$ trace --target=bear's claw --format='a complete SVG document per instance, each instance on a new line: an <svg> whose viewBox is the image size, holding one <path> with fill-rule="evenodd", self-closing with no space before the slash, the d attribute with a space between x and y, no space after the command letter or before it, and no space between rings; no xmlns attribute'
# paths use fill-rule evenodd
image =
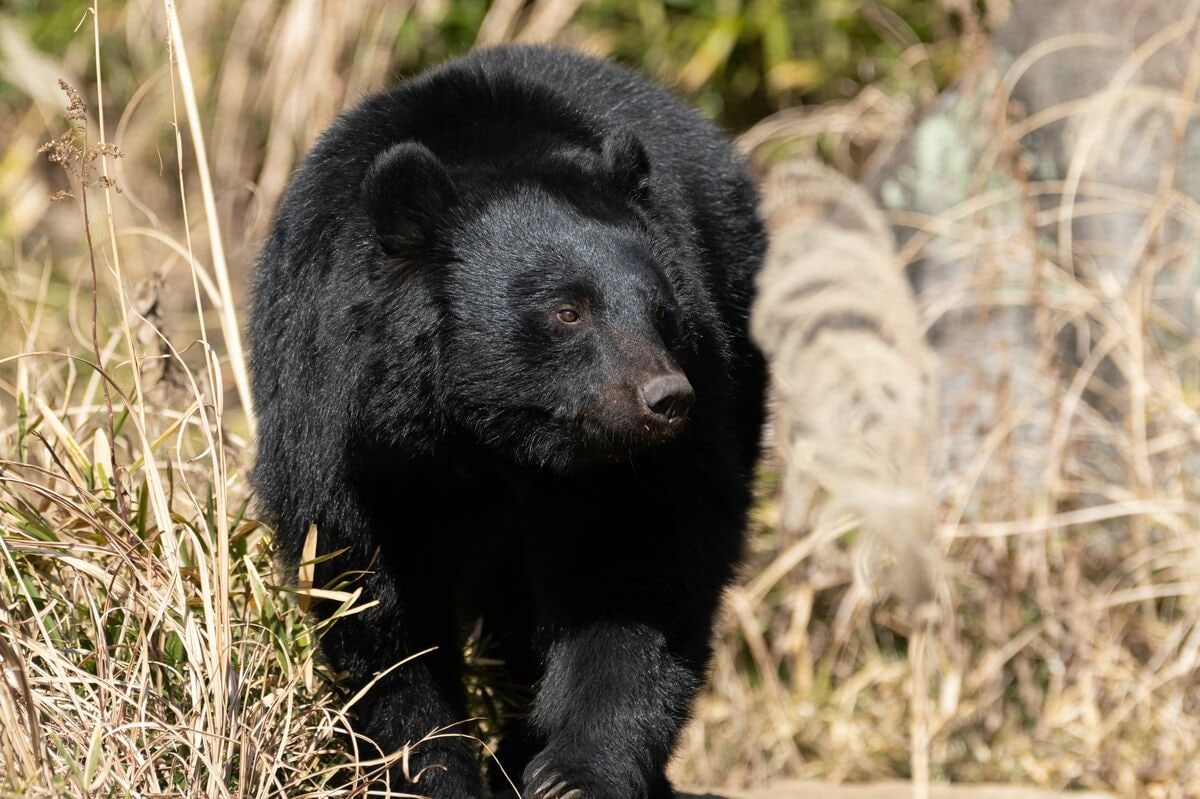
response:
<svg viewBox="0 0 1200 799"><path fill-rule="evenodd" d="M537 787L533 789L530 799L564 799L564 794L570 787L568 782L555 772L551 772ZM577 789L572 789L570 793L581 794Z"/></svg>

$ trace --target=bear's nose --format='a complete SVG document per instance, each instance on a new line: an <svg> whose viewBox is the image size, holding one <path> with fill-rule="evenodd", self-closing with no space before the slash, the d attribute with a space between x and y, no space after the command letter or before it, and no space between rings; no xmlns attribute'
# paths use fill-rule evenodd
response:
<svg viewBox="0 0 1200 799"><path fill-rule="evenodd" d="M639 393L646 409L657 421L668 424L685 419L695 400L693 387L682 374L672 373L653 378L641 386Z"/></svg>

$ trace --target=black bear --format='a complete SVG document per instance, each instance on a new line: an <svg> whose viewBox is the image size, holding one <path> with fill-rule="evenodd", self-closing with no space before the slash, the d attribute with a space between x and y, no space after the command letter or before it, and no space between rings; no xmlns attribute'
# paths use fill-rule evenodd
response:
<svg viewBox="0 0 1200 799"><path fill-rule="evenodd" d="M543 47L505 47L473 53L369 98L337 120L311 150L285 194L258 268L251 319L253 387L260 417L253 481L286 563L297 563L310 524L319 529L319 553L340 553L317 566L317 585L350 575L374 606L333 624L320 643L326 656L356 690L408 655L436 648L381 677L358 706L356 728L389 752L466 718L462 655L463 622L480 619L516 707L504 727L498 760L528 799L656 799L673 795L664 770L706 672L714 613L739 557L763 412L764 365L746 330L753 282L765 249L753 186L724 136L677 99L625 70L579 54ZM489 796L478 747L462 735L425 740L391 776L392 788L442 799Z"/></svg>

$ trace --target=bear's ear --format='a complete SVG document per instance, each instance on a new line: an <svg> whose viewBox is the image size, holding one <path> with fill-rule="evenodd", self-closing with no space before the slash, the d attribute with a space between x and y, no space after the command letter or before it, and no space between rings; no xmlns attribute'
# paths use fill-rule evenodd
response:
<svg viewBox="0 0 1200 799"><path fill-rule="evenodd" d="M369 167L362 187L365 206L385 253L398 256L419 253L429 244L433 231L456 200L456 190L445 165L424 145L414 142L405 142L391 147L381 153Z"/></svg>
<svg viewBox="0 0 1200 799"><path fill-rule="evenodd" d="M651 165L646 152L640 140L628 131L618 130L608 134L602 142L601 153L605 168L612 179L631 201L640 204L645 203L649 197Z"/></svg>

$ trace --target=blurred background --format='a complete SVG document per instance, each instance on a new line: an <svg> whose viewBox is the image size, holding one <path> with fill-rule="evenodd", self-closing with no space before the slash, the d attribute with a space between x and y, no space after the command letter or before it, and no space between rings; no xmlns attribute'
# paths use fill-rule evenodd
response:
<svg viewBox="0 0 1200 799"><path fill-rule="evenodd" d="M999 0L448 0L104 2L0 1L0 670L0 796L125 795L135 790L193 796L342 796L370 776L341 742L346 699L333 691L302 613L314 596L277 572L244 479L252 452L241 345L245 286L281 191L316 134L363 95L477 46L509 41L554 41L615 59L665 82L730 131L758 174L796 160L820 163L865 188L897 236L896 265L917 289L910 297L937 358L938 423L929 488L938 509L929 540L946 567L936 621L888 593L888 574L862 567L857 522L811 509L781 524L782 454L764 462L745 576L729 597L711 680L672 771L680 783L730 789L790 778L1016 783L1150 798L1200 796L1200 537L1195 489L1200 423L1196 337L1200 158L1196 3L1173 0L1024 3ZM470 642L475 664L487 676L486 642ZM475 696L485 717L496 700L480 682Z"/></svg>

